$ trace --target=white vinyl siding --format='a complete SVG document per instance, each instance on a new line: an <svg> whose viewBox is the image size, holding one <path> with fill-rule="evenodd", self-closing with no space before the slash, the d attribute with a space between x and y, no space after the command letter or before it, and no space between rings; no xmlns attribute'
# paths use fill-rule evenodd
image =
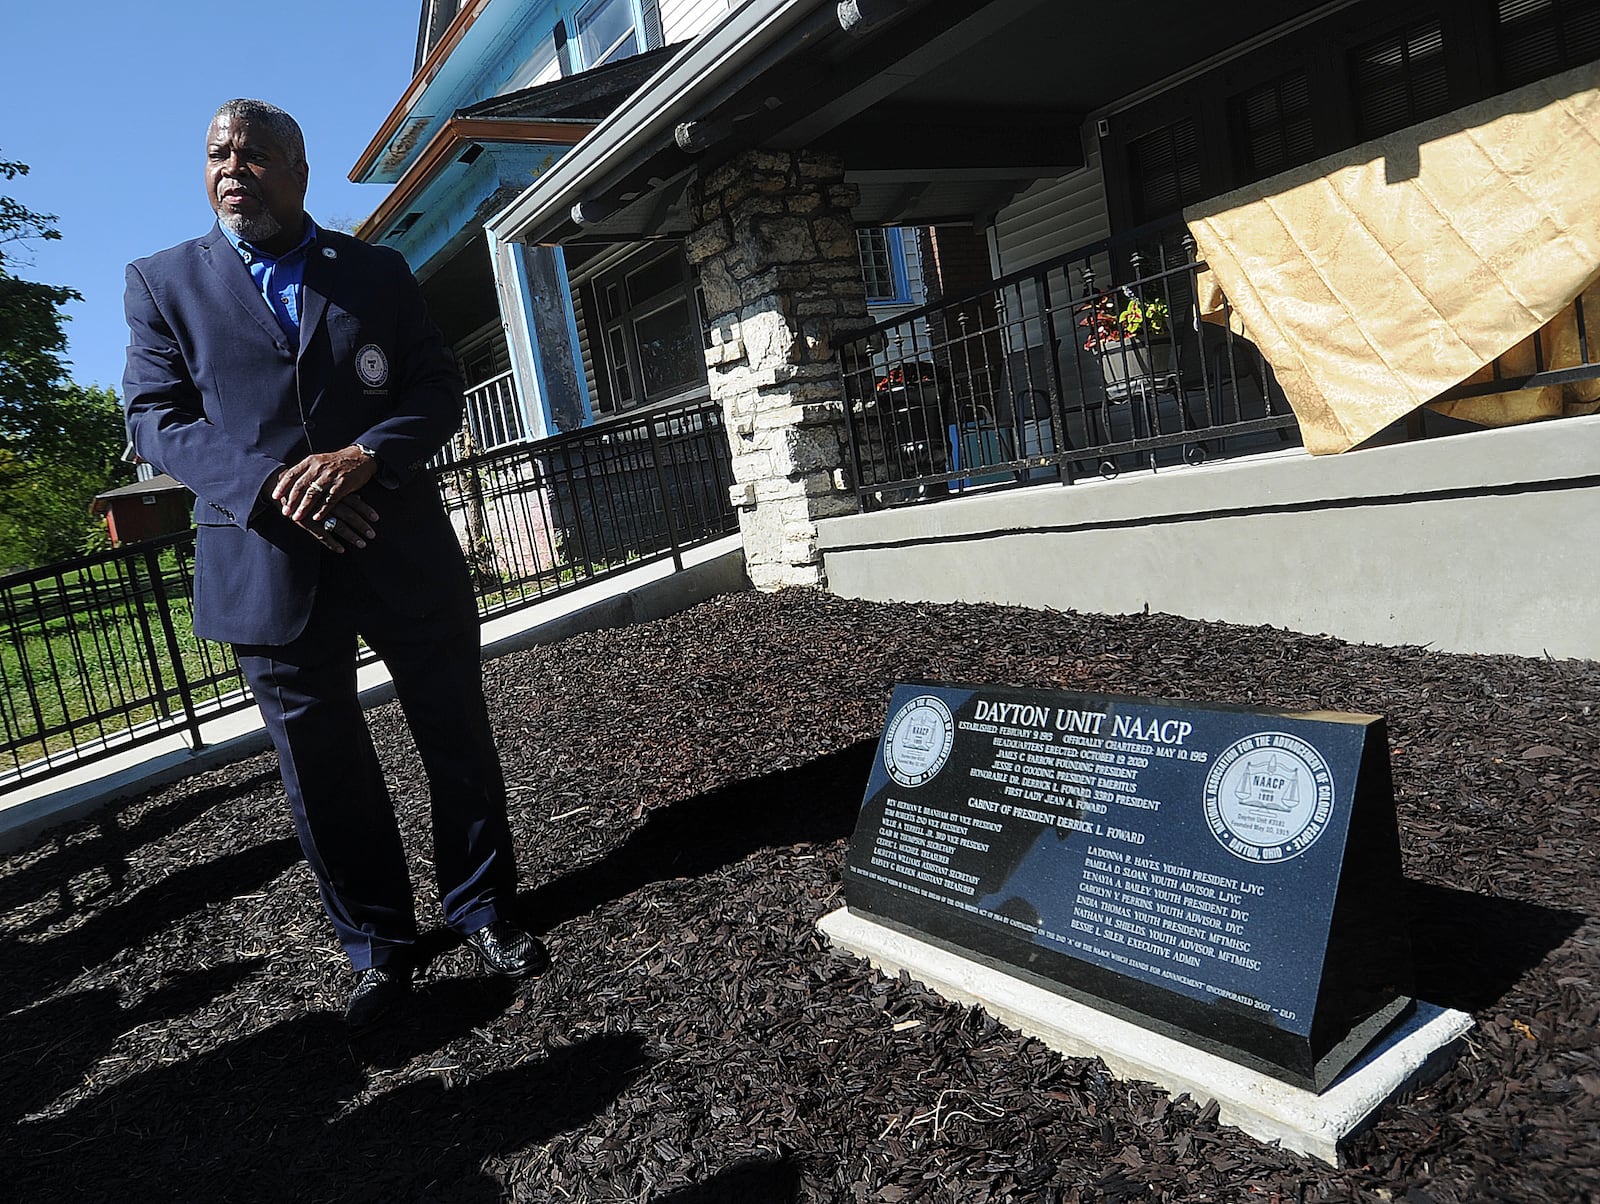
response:
<svg viewBox="0 0 1600 1204"><path fill-rule="evenodd" d="M1099 151L1097 147L1089 154L1087 166L1066 176L1036 184L998 214L990 234L992 268L997 278L1060 256L1109 236L1111 227L1105 199ZM1008 309L1020 304L1022 312L1007 314L1008 321L1022 320L1025 324L1021 332L1031 346L1045 341L1034 289L1024 289L1008 301ZM1064 279L1059 272L1051 274L1050 285L1055 305L1082 294L1082 278ZM1095 264L1097 271L1105 271L1103 259Z"/></svg>
<svg viewBox="0 0 1600 1204"><path fill-rule="evenodd" d="M689 40L702 34L723 18L731 7L729 0L660 0L660 10L664 37L667 44Z"/></svg>
<svg viewBox="0 0 1600 1204"><path fill-rule="evenodd" d="M1090 153L1087 166L1071 174L1035 184L995 216L992 237L995 274L999 276L1039 263L1109 236L1111 229L1105 198L1100 156L1097 148Z"/></svg>

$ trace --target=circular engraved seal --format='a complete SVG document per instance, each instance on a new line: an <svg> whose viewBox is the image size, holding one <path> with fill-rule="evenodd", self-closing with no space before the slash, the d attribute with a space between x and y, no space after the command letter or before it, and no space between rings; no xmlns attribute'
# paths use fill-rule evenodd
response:
<svg viewBox="0 0 1600 1204"><path fill-rule="evenodd" d="M1263 732L1237 740L1214 760L1204 787L1204 811L1210 832L1222 847L1241 859L1261 863L1285 861L1303 854L1325 832L1333 806L1334 786L1331 772L1320 752L1302 739L1283 732Z"/></svg>
<svg viewBox="0 0 1600 1204"><path fill-rule="evenodd" d="M893 780L903 787L921 786L938 774L948 759L954 741L955 727L951 712L942 700L932 695L922 695L914 698L903 706L890 721L884 739L884 765Z"/></svg>
<svg viewBox="0 0 1600 1204"><path fill-rule="evenodd" d="M362 346L357 352L355 362L357 372L361 380L370 387L376 388L382 386L388 380L389 368L387 358L382 349L375 344L370 343Z"/></svg>

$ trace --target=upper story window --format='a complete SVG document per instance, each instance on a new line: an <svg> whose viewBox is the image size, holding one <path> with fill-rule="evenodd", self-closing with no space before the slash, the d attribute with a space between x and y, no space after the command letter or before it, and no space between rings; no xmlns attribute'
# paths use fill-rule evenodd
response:
<svg viewBox="0 0 1600 1204"><path fill-rule="evenodd" d="M1502 86L1515 87L1600 57L1600 0L1498 0L1496 16L1500 35L1496 47Z"/></svg>
<svg viewBox="0 0 1600 1204"><path fill-rule="evenodd" d="M580 11L574 22L577 54L584 68L594 67L615 58L628 57L639 52L638 26L632 0L596 0Z"/></svg>
<svg viewBox="0 0 1600 1204"><path fill-rule="evenodd" d="M575 15L557 26L554 34L562 75L570 75L662 46L664 41L658 0L591 0L577 9Z"/></svg>
<svg viewBox="0 0 1600 1204"><path fill-rule="evenodd" d="M1351 71L1359 141L1365 141L1449 111L1451 107L1442 29L1439 20L1425 21L1357 48L1351 55Z"/></svg>
<svg viewBox="0 0 1600 1204"><path fill-rule="evenodd" d="M1132 141L1128 148L1129 183L1134 224L1140 224L1179 212L1185 204L1202 199L1204 195L1199 130L1194 119L1185 118L1154 130Z"/></svg>
<svg viewBox="0 0 1600 1204"><path fill-rule="evenodd" d="M462 0L423 0L413 71L415 75L451 24L460 10Z"/></svg>
<svg viewBox="0 0 1600 1204"><path fill-rule="evenodd" d="M908 304L911 299L903 242L900 230L896 228L872 227L857 230L856 235L863 279L869 304Z"/></svg>

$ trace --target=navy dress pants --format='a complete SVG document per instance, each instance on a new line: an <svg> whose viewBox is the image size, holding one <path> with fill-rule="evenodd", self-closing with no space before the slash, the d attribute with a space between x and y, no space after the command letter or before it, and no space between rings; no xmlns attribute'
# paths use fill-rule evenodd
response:
<svg viewBox="0 0 1600 1204"><path fill-rule="evenodd" d="M516 877L502 772L492 739L482 687L478 622L469 591L445 612L419 616L398 612L373 593L354 562L358 553L326 554L314 609L304 632L288 645L236 645L236 654L278 752L282 778L303 852L318 881L322 901L354 969L411 961L417 934L413 894L392 800L358 699L355 673L358 635L387 664L429 783L435 872L446 925L464 936L514 911Z"/></svg>

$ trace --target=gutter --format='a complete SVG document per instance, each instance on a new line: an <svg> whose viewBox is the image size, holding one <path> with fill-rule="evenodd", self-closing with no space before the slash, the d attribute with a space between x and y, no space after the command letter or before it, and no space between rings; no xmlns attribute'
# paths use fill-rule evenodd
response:
<svg viewBox="0 0 1600 1204"><path fill-rule="evenodd" d="M606 175L615 176L644 161L661 148L673 144L673 128L697 108L715 106L727 81L758 61L786 35L813 19L805 35L840 30L836 6L826 0L748 0L702 38L692 43L630 97L571 152L486 225L492 237L504 240L544 242L571 217L572 207L602 191Z"/></svg>
<svg viewBox="0 0 1600 1204"><path fill-rule="evenodd" d="M372 243L392 222L398 213L407 208L464 146L482 143L513 144L542 144L571 147L595 128L595 123L582 121L540 121L451 117L387 194L381 204L354 230L354 237Z"/></svg>

